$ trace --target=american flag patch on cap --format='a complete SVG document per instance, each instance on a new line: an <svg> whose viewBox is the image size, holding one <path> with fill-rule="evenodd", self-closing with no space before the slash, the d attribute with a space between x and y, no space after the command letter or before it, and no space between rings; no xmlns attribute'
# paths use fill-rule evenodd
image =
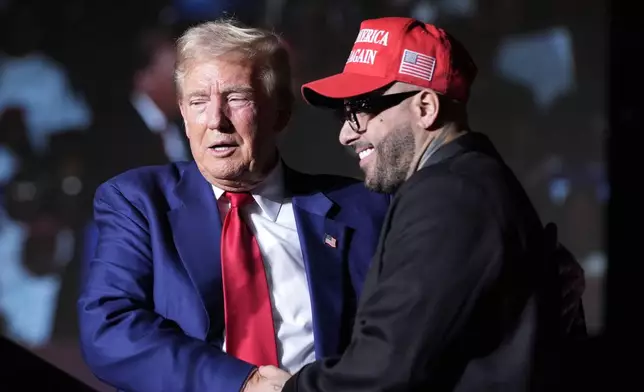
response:
<svg viewBox="0 0 644 392"><path fill-rule="evenodd" d="M431 81L436 63L436 59L433 57L405 49L403 55L399 70L399 73L416 77L424 80Z"/></svg>

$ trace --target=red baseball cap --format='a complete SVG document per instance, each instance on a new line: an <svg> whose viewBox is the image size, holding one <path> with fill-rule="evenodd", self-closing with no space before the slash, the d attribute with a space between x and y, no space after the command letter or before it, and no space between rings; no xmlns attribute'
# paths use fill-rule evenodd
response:
<svg viewBox="0 0 644 392"><path fill-rule="evenodd" d="M477 68L470 56L461 44L441 29L411 18L388 17L363 21L357 38L342 73L307 83L302 86L302 96L310 105L331 107L338 106L345 99L369 93L384 87L394 82L404 82L424 88L429 88L449 98L467 103L471 86L477 74Z"/></svg>

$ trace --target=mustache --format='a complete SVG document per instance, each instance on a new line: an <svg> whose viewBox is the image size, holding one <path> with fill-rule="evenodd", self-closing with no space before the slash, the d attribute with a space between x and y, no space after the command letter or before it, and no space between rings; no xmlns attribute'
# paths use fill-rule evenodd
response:
<svg viewBox="0 0 644 392"><path fill-rule="evenodd" d="M357 152L355 151L363 150L369 148L374 148L374 147L371 143L367 142L356 142L347 147L350 149L355 153Z"/></svg>

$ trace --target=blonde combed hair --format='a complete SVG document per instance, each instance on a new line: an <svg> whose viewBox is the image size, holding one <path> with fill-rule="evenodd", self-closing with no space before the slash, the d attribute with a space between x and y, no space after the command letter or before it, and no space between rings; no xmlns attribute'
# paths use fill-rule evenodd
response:
<svg viewBox="0 0 644 392"><path fill-rule="evenodd" d="M250 61L257 67L266 92L269 97L277 98L279 102L290 107L294 99L292 87L292 81L289 51L283 40L275 33L262 29L243 26L234 19L219 19L199 24L190 28L177 40L177 63L175 69L175 80L180 93L185 75L194 63L222 57L229 55L241 55L245 59Z"/></svg>

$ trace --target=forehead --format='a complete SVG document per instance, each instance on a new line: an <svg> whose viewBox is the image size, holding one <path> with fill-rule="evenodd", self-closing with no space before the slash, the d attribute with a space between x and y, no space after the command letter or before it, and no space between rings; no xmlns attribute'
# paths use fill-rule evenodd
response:
<svg viewBox="0 0 644 392"><path fill-rule="evenodd" d="M183 82L183 88L184 94L189 94L192 92L205 90L213 92L224 90L230 87L245 86L251 88L254 84L254 68L252 62L233 58L231 59L214 59L199 61L195 62L189 66Z"/></svg>

